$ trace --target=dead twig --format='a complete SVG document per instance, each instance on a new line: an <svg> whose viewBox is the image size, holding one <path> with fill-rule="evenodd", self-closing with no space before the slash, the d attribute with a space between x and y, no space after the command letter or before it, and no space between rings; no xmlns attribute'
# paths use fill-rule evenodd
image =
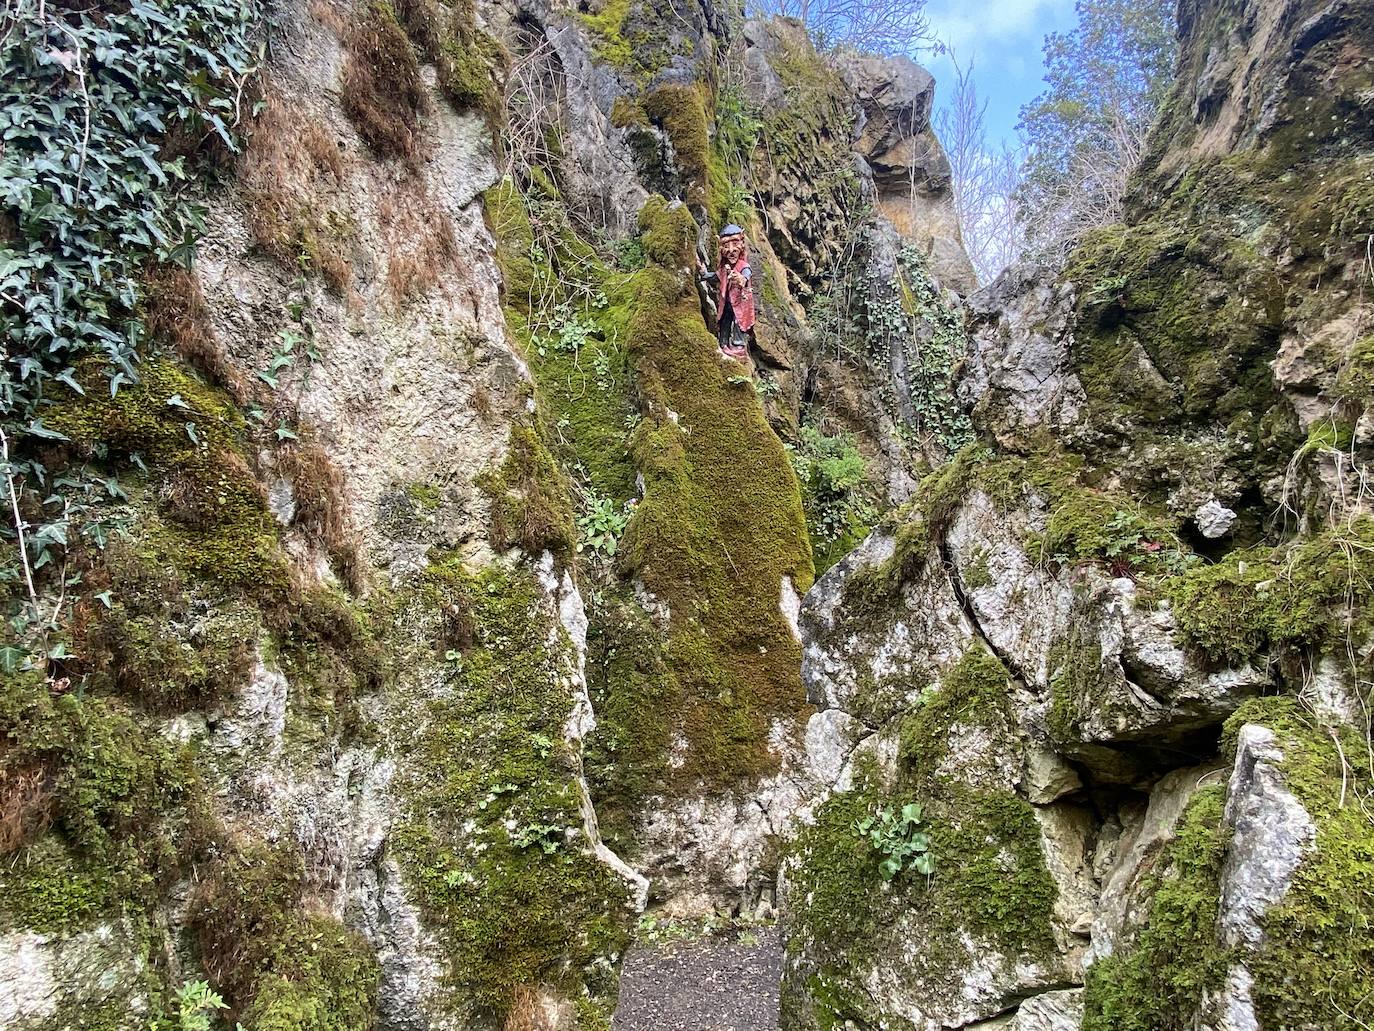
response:
<svg viewBox="0 0 1374 1031"><path fill-rule="evenodd" d="M12 467L10 463L8 437L0 427L0 460L4 466L4 473L9 494L19 551L30 601L37 610L38 601L28 557L25 533L27 526L21 515L18 494L15 485Z"/></svg>

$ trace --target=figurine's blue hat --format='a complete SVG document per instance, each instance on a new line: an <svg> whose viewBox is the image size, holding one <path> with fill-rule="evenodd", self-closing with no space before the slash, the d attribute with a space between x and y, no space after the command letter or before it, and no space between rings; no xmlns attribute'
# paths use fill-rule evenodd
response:
<svg viewBox="0 0 1374 1031"><path fill-rule="evenodd" d="M744 231L739 225L732 223L725 226L720 232L719 236L723 239L727 237L738 235L743 235Z"/></svg>

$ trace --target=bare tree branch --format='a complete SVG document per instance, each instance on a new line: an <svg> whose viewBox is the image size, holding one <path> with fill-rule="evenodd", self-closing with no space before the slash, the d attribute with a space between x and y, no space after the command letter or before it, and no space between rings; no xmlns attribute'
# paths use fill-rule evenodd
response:
<svg viewBox="0 0 1374 1031"><path fill-rule="evenodd" d="M789 17L802 21L820 47L846 45L861 50L890 54L910 54L934 45L934 37L924 12L925 0L747 0L746 11L750 18Z"/></svg>
<svg viewBox="0 0 1374 1031"><path fill-rule="evenodd" d="M988 142L985 124L986 101L978 97L971 63L965 69L949 54L955 70L949 103L938 112L933 124L950 161L957 213L967 253L981 282L988 282L1019 256L1025 240L1017 218L1016 194L1020 184L1021 155L1004 144L997 150Z"/></svg>

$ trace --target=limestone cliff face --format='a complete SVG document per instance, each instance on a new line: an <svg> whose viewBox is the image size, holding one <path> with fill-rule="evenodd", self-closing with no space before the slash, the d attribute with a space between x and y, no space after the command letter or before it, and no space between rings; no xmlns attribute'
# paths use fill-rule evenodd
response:
<svg viewBox="0 0 1374 1031"><path fill-rule="evenodd" d="M972 343L961 386L983 438L918 486L911 504L818 583L803 603L804 677L815 705L807 744L832 787L785 866L789 949L784 1016L787 1027L1210 1028L1354 1027L1368 1018L1369 950L1332 928L1370 913L1359 871L1374 833L1361 801L1372 788L1348 757L1368 752L1370 512L1360 483L1368 461L1362 369L1369 340L1370 118L1374 31L1366 4L1206 2L1181 6L1181 75L1154 131L1126 222L1089 237L1058 281L1034 268L1014 268L968 299ZM912 864L917 840L931 849L929 877ZM883 878L880 859L905 854L903 872ZM920 825L897 816L920 802Z"/></svg>
<svg viewBox="0 0 1374 1031"><path fill-rule="evenodd" d="M134 381L112 391L92 358L46 410L45 463L109 476L122 534L71 556L85 586L38 569L36 593L63 618L70 646L5 674L0 732L5 831L0 887L0 1024L23 1029L171 1026L196 1006L177 992L204 982L245 1028L419 1029L499 1027L513 1012L548 1027L604 1027L615 998L616 970L638 912L770 914L781 845L825 785L808 753L797 610L815 575L806 511L786 449L824 380L844 386L843 417L897 496L939 442L902 430L916 380L903 357L926 310L867 325L869 351L839 355L814 345L807 308L843 283L892 301L904 282L948 308L930 273L971 286L951 212L947 168L928 126L933 83L910 62L820 58L797 25L748 23L716 6L407 3L283 3L260 26L264 63L233 68L236 154L141 123L150 151L191 150L184 201L205 208L191 268L152 266L127 317L147 332ZM755 240L764 314L756 381L718 357L689 269L725 219L744 220ZM89 57L89 80L62 80L59 96L117 73L118 50ZM34 14L59 39L65 6Z"/></svg>
<svg viewBox="0 0 1374 1031"><path fill-rule="evenodd" d="M1184 8L1180 76L1135 184L1129 220L1087 241L1060 280L1022 267L975 293L930 116L934 83L911 61L817 54L797 24L751 22L713 3L404 2L243 8L271 47L219 52L227 6L204 4L191 61L162 66L171 86L212 90L223 127L102 109L129 44L85 52L68 5L48 4L4 43L5 60L75 113L93 96L92 170L113 138L137 137L159 198L204 208L193 260L112 234L106 247L146 258L128 295L86 311L80 333L135 326L139 349L113 385L98 347L70 365L8 444L27 470L11 504L35 527L50 503L32 470L58 470L82 541L22 576L8 567L0 745L0 1024L21 1029L185 1027L204 987L247 1029L605 1028L637 916L783 915L788 941L788 1027L1289 1028L1356 1026L1370 1018L1368 754L1369 421L1370 11L1355 2L1209 0ZM763 315L753 370L720 359L691 270L730 219L750 230ZM59 192L0 216L5 265L51 214L96 217ZM838 499L793 472L839 441L865 461ZM20 176L54 174L44 139L16 129L3 155Z"/></svg>

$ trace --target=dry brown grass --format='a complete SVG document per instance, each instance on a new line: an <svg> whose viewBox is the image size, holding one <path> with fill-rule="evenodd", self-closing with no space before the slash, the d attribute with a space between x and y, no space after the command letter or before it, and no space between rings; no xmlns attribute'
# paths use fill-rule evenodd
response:
<svg viewBox="0 0 1374 1031"><path fill-rule="evenodd" d="M435 0L396 0L393 4L397 18L406 33L427 61L435 62L439 57L443 43L441 24L441 10Z"/></svg>
<svg viewBox="0 0 1374 1031"><path fill-rule="evenodd" d="M204 375L211 383L222 387L241 405L250 397L247 379L227 358L215 334L200 284L191 272L175 266L162 266L154 269L146 276L143 315L146 328L153 337L170 343L185 360Z"/></svg>
<svg viewBox="0 0 1374 1031"><path fill-rule="evenodd" d="M8 855L37 838L52 822L54 806L54 792L51 773L42 764L28 763L13 769L0 766L0 856Z"/></svg>
<svg viewBox="0 0 1374 1031"><path fill-rule="evenodd" d="M277 472L292 483L296 504L295 523L314 539L329 556L341 578L355 592L362 590L362 572L358 558L357 546L350 529L342 475L319 444L308 439L285 444L274 453Z"/></svg>
<svg viewBox="0 0 1374 1031"><path fill-rule="evenodd" d="M344 294L352 278L347 249L354 230L348 218L329 202L342 184L345 162L337 142L324 127L278 96L270 96L249 137L238 174L246 189L248 228L256 243L267 253L292 268L304 266L319 272L336 291Z"/></svg>
<svg viewBox="0 0 1374 1031"><path fill-rule="evenodd" d="M344 110L366 143L382 157L401 157L412 163L418 158L418 114L425 109L427 96L413 46L405 31L387 6L377 4L368 8L366 15L349 30L343 41L347 56L342 80L342 99Z"/></svg>
<svg viewBox="0 0 1374 1031"><path fill-rule="evenodd" d="M472 409L484 423L491 423L495 414L495 408L491 392L487 384L479 383L474 388L469 402Z"/></svg>
<svg viewBox="0 0 1374 1031"><path fill-rule="evenodd" d="M523 985L514 989L511 1005L503 1025L503 1031L556 1031L557 1023L551 1017L536 991Z"/></svg>
<svg viewBox="0 0 1374 1031"><path fill-rule="evenodd" d="M450 217L436 203L417 179L409 179L383 200L379 208L380 222L389 251L387 283L391 295L398 303L427 293L442 281L445 270L452 269L457 255L457 246Z"/></svg>

